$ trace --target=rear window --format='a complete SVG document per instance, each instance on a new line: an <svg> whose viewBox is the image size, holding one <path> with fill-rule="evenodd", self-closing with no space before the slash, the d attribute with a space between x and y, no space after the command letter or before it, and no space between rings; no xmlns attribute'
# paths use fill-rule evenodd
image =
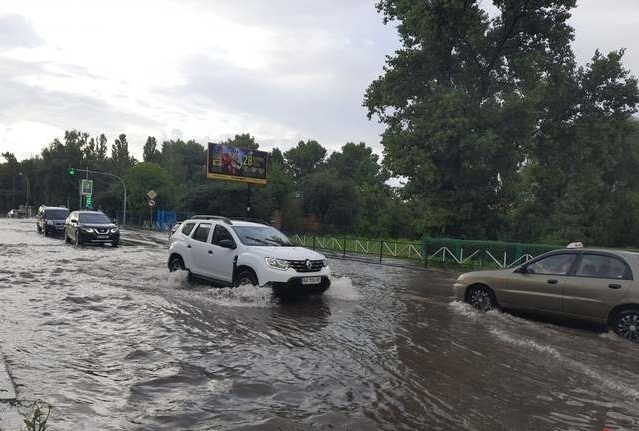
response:
<svg viewBox="0 0 639 431"><path fill-rule="evenodd" d="M211 224L205 223L201 223L197 228L194 233L192 238L195 240L203 242L207 242L209 233L211 228Z"/></svg>
<svg viewBox="0 0 639 431"><path fill-rule="evenodd" d="M193 229L195 225L195 223L185 223L182 228L181 232L185 235L187 236L190 235L190 234Z"/></svg>

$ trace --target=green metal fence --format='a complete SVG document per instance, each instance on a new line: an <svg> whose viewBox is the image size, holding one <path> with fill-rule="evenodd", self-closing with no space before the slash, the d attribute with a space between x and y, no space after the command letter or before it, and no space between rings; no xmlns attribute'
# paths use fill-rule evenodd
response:
<svg viewBox="0 0 639 431"><path fill-rule="evenodd" d="M421 241L407 241L312 235L294 234L289 236L296 244L316 250L327 252L336 257L347 257L362 256L382 262L392 260L398 261L407 260L427 266L431 264L469 267L476 268L504 268L516 266L548 251L559 248L551 245L514 243L491 241L478 241L454 239L424 237Z"/></svg>

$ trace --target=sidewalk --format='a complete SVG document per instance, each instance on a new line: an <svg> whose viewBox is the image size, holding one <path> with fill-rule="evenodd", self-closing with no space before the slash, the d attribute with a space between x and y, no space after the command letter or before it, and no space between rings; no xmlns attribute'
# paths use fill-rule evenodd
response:
<svg viewBox="0 0 639 431"><path fill-rule="evenodd" d="M0 350L0 431L11 431L23 429L24 424L23 419L14 403L15 403L17 396L13 381L8 371L2 352Z"/></svg>

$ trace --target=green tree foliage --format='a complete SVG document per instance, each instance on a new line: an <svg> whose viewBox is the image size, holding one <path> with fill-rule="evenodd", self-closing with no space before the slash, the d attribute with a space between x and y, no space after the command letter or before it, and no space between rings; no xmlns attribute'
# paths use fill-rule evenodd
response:
<svg viewBox="0 0 639 431"><path fill-rule="evenodd" d="M151 162L143 162L137 164L127 171L125 179L129 194L130 209L140 211L148 209L147 203L148 199L147 194L150 190L154 190L157 194L155 200L159 208L173 208L177 203L177 191L172 176L159 165Z"/></svg>
<svg viewBox="0 0 639 431"><path fill-rule="evenodd" d="M253 149L255 150L259 148L259 143L256 142L255 138L248 133L244 133L242 134L236 134L232 139L230 138L222 142L223 144L232 146L238 148Z"/></svg>
<svg viewBox="0 0 639 431"><path fill-rule="evenodd" d="M350 142L341 147L341 152L335 152L331 154L326 163L329 169L335 169L339 176L361 183L373 184L383 182L388 179L386 175L381 169L379 163L379 156L372 151L372 148L366 146L364 142L357 144Z"/></svg>
<svg viewBox="0 0 639 431"><path fill-rule="evenodd" d="M383 75L369 86L364 101L371 117L376 114L387 127L381 138L385 153L384 164L393 174L407 177L407 183L402 192L404 198L421 207L419 229L428 234L488 238L553 236L603 239L601 227L592 224L606 214L603 208L586 212L590 221L567 216L580 210L577 202L587 203L589 194L611 187L610 178L599 169L591 170L588 156L613 157L611 142L623 142L629 131L621 125L635 109L637 83L621 66L622 51L603 56L597 53L588 67L577 68L570 45L574 31L567 23L574 0L494 1L499 13L491 20L476 1L458 0L415 2L408 0L385 0L377 3L387 22L396 22L403 47L388 59ZM561 231L569 225L593 227L578 231ZM533 222L535 226L521 224L522 220ZM503 229L510 221L510 230Z"/></svg>
<svg viewBox="0 0 639 431"><path fill-rule="evenodd" d="M300 206L295 197L296 193L296 186L292 177L288 174L284 157L282 153L278 148L272 150L269 159L269 180L266 188L271 196L273 210L278 210L282 218L282 223L284 228L290 230L297 230L301 225L302 214Z"/></svg>
<svg viewBox="0 0 639 431"><path fill-rule="evenodd" d="M130 155L128 147L128 142L124 133L123 133L113 142L111 149L111 162L113 171L119 174L123 174L134 165L135 161Z"/></svg>
<svg viewBox="0 0 639 431"><path fill-rule="evenodd" d="M298 180L313 173L323 165L326 154L326 149L320 145L316 140L307 140L306 142L302 141L298 142L297 146L290 149L284 153L289 172L294 178Z"/></svg>
<svg viewBox="0 0 639 431"><path fill-rule="evenodd" d="M205 182L206 170L206 163L205 148L201 145L193 140L185 142L181 140L171 140L163 142L162 147L162 165L171 175L174 179L175 183L185 187L190 184L202 184Z"/></svg>
<svg viewBox="0 0 639 431"><path fill-rule="evenodd" d="M161 154L157 147L157 142L155 137L149 136L143 148L143 161L146 162L156 163L160 163L161 159Z"/></svg>
<svg viewBox="0 0 639 431"><path fill-rule="evenodd" d="M302 208L306 214L314 214L327 229L338 231L353 225L360 208L355 187L351 181L340 179L336 171L328 169L308 175L301 184L301 200Z"/></svg>

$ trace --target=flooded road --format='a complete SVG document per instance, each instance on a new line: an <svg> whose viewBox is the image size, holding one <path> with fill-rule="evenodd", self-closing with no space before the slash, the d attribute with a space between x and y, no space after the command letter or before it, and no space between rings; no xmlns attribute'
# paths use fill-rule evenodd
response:
<svg viewBox="0 0 639 431"><path fill-rule="evenodd" d="M117 249L95 247L75 248L58 239L39 237L33 221L0 219L0 344L21 400L41 399L54 406L49 423L51 430L290 430L309 429L378 430L639 430L639 346L608 333L535 321L497 312L481 315L450 298L454 274L438 271L418 271L337 260L329 261L337 280L324 296L299 303L278 303L262 288L217 289L188 283L183 274L167 273L165 246L146 241Z"/></svg>

